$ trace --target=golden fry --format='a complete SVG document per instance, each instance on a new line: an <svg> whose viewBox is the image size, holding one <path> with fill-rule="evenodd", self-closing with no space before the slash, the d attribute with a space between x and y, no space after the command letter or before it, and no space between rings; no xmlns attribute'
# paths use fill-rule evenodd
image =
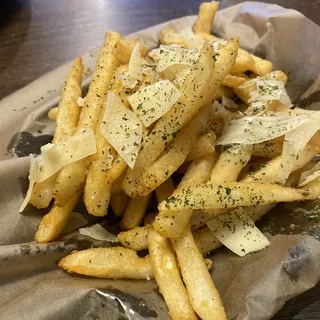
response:
<svg viewBox="0 0 320 320"><path fill-rule="evenodd" d="M159 186L158 186L156 190L155 189L156 196L158 203L162 202L162 201L170 196L174 191L174 187L173 182L171 177L170 177L165 181Z"/></svg>
<svg viewBox="0 0 320 320"><path fill-rule="evenodd" d="M199 11L197 20L194 25L193 28L194 33L200 33L211 34L211 30L213 25L214 19L214 17L219 7L219 3L214 1L210 2L202 2L199 8Z"/></svg>
<svg viewBox="0 0 320 320"><path fill-rule="evenodd" d="M81 251L74 251L69 255L60 260L59 266L70 273L76 273L88 276L92 276L100 278L121 279L149 279L153 278L153 274L149 256L141 258L132 250L120 247L115 247L111 248L93 248Z"/></svg>
<svg viewBox="0 0 320 320"><path fill-rule="evenodd" d="M139 195L134 198L131 199L128 205L120 223L120 226L122 230L129 230L134 228L140 225L142 221L149 203L151 197L151 193L146 196L139 196Z"/></svg>
<svg viewBox="0 0 320 320"><path fill-rule="evenodd" d="M221 299L203 259L202 255L196 245L189 227L179 238L172 240L172 243L177 256L184 282L185 283L192 307L201 318L206 320L217 319L227 319Z"/></svg>
<svg viewBox="0 0 320 320"><path fill-rule="evenodd" d="M215 151L215 145L216 137L215 133L211 130L199 136L194 146L189 153L186 159L187 162L202 158L209 155L214 153Z"/></svg>
<svg viewBox="0 0 320 320"><path fill-rule="evenodd" d="M160 292L163 296L166 302L166 304L169 310L169 314L173 320L188 319L197 319L190 303L186 289L182 281L179 268L175 256L171 249L169 240L159 235L150 225L148 228L148 245L152 268L155 279L159 287Z"/></svg>
<svg viewBox="0 0 320 320"><path fill-rule="evenodd" d="M39 243L46 243L54 240L58 238L61 233L69 220L76 205L80 197L83 190L79 189L70 199L65 206L61 207L55 205L51 208L50 212L43 217L37 231L35 235L35 240Z"/></svg>
<svg viewBox="0 0 320 320"><path fill-rule="evenodd" d="M228 87L233 88L237 87L246 81L246 78L230 74L226 76L223 81L223 85Z"/></svg>
<svg viewBox="0 0 320 320"><path fill-rule="evenodd" d="M170 34L172 34L176 32L173 28L169 27L166 28L160 31L159 37L160 39L160 43L164 45L170 45L171 43L165 40L165 37Z"/></svg>
<svg viewBox="0 0 320 320"><path fill-rule="evenodd" d="M271 62L267 60L263 59L253 55L250 56L254 59L254 64L250 69L250 70L259 76L263 76L273 71L273 66Z"/></svg>
<svg viewBox="0 0 320 320"><path fill-rule="evenodd" d="M121 192L115 193L111 195L111 200L110 204L112 209L115 216L121 216L123 215L130 200L130 199L122 190Z"/></svg>
<svg viewBox="0 0 320 320"><path fill-rule="evenodd" d="M130 230L121 232L118 234L118 238L122 245L127 248L137 251L143 250L148 248L148 232L146 227L145 226L143 227L136 227Z"/></svg>
<svg viewBox="0 0 320 320"><path fill-rule="evenodd" d="M54 107L50 109L48 113L48 118L53 121L56 121L58 112L58 107Z"/></svg>

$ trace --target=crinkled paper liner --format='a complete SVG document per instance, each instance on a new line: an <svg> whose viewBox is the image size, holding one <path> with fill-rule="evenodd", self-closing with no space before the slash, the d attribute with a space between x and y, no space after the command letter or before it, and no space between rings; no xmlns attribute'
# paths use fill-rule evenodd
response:
<svg viewBox="0 0 320 320"><path fill-rule="evenodd" d="M43 76L0 102L0 175L1 179L0 194L0 280L1 286L0 319L47 319L106 319L110 320L131 319L169 319L165 303L154 281L118 280L108 280L69 275L57 267L58 260L73 250L88 248L92 246L110 246L115 244L104 242L94 242L89 238L78 234L76 228L98 221L93 217L79 213L85 210L80 203L61 240L50 244L38 244L33 241L34 233L41 218L47 211L28 206L22 215L17 212L26 191L29 161L26 155L39 152L40 146L50 141L54 126L47 118L47 111L58 103L60 89L69 67L68 63ZM319 217L319 201L296 204L281 204L261 220L260 226L270 237L270 246L263 251L241 258L222 248L209 256L213 261L212 275L218 288L230 319L269 319L290 299L314 286L320 279ZM319 78L301 101L299 98L316 79L319 73L320 27L298 12L273 5L251 2L246 2L218 12L213 32L225 38L240 36L242 47L273 61L275 69L281 69L289 76L288 93L297 106L318 109L320 99ZM168 24L178 29L193 25L196 16L190 16L164 23L136 33L130 36L143 38L151 48L158 44L158 32ZM85 68L94 69L98 49L83 55ZM91 80L87 75L84 80L84 88ZM113 223L104 221L106 228Z"/></svg>

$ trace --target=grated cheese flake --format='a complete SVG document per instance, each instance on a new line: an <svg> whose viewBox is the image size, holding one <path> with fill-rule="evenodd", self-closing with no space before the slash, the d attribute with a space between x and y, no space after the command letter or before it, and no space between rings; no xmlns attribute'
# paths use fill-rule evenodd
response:
<svg viewBox="0 0 320 320"><path fill-rule="evenodd" d="M100 128L100 132L116 150L129 167L133 168L138 154L142 138L143 126L141 122L135 114L124 106L119 98L114 93L109 91L108 93L106 110Z"/></svg>
<svg viewBox="0 0 320 320"><path fill-rule="evenodd" d="M87 236L95 240L113 242L119 242L118 238L116 236L109 232L99 224L96 224L90 227L82 228L79 229L79 233L82 235Z"/></svg>
<svg viewBox="0 0 320 320"><path fill-rule="evenodd" d="M251 218L247 216L244 210L240 207L233 210L225 214L223 214L207 222L207 225L221 243L222 243L233 252L242 257L249 253L261 250L270 245L268 240L255 225Z"/></svg>
<svg viewBox="0 0 320 320"><path fill-rule="evenodd" d="M128 97L128 100L135 113L143 123L147 127L148 127L157 120L163 115L174 105L181 95L180 91L168 80L161 80L142 89L141 89L134 94Z"/></svg>

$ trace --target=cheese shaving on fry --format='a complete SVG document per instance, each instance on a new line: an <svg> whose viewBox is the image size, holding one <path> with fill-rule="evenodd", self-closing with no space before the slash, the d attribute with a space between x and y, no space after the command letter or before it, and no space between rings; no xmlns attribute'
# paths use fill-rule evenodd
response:
<svg viewBox="0 0 320 320"><path fill-rule="evenodd" d="M77 102L77 103L79 107L83 107L85 102L85 99L81 97L78 97Z"/></svg>
<svg viewBox="0 0 320 320"><path fill-rule="evenodd" d="M295 164L298 160L301 152L309 141L318 130L320 130L320 113L313 113L312 117L311 117L300 126L294 130L291 131L285 134L283 148L281 167L278 178L277 183L284 184L292 170Z"/></svg>
<svg viewBox="0 0 320 320"><path fill-rule="evenodd" d="M125 107L120 100L114 93L109 91L107 98L107 106L100 129L101 133L116 150L129 167L133 168L138 154L142 138L143 126L141 122L136 115Z"/></svg>
<svg viewBox="0 0 320 320"><path fill-rule="evenodd" d="M245 117L241 119L232 120L229 125L224 131L221 136L217 141L217 145L224 145L237 143L244 144L255 144L273 139L283 135L297 128L307 121L311 117L308 115L290 115L287 113L269 113L269 116L259 116Z"/></svg>
<svg viewBox="0 0 320 320"><path fill-rule="evenodd" d="M53 144L49 144L41 148L42 154L35 159L38 165L36 176L36 182L41 182L45 180L50 177L57 172L62 168L67 165L87 157L95 153L96 153L96 143L94 134L92 130L87 130L83 132L67 138L63 143L55 145Z"/></svg>
<svg viewBox="0 0 320 320"><path fill-rule="evenodd" d="M301 175L298 185L300 187L304 186L319 177L320 177L320 162L317 162L311 169L304 172Z"/></svg>
<svg viewBox="0 0 320 320"><path fill-rule="evenodd" d="M25 197L24 200L19 209L19 212L21 212L24 210L28 203L31 197L34 185L35 185L36 181L37 164L33 155L34 154L30 154L29 157L30 161L29 178L29 186Z"/></svg>
<svg viewBox="0 0 320 320"><path fill-rule="evenodd" d="M125 87L128 88L134 88L138 82L143 80L143 74L142 70L145 65L148 64L146 60L142 58L141 53L142 44L139 42L137 42L131 54L130 60L128 66L128 72L124 73L121 78L122 78Z"/></svg>
<svg viewBox="0 0 320 320"><path fill-rule="evenodd" d="M233 252L242 257L249 253L264 249L266 247L270 244L268 240L255 225L251 218L246 215L245 211L241 208L237 208L228 213L219 216L214 219L207 222L207 225L221 243L222 243Z"/></svg>
<svg viewBox="0 0 320 320"><path fill-rule="evenodd" d="M128 100L135 113L143 123L147 127L148 127L157 120L163 115L174 105L181 95L180 91L168 80L161 80L138 91L134 94L128 97Z"/></svg>
<svg viewBox="0 0 320 320"><path fill-rule="evenodd" d="M113 242L119 242L118 238L116 236L109 232L99 224L96 224L90 227L82 228L79 229L79 233L82 235L87 236L95 240Z"/></svg>
<svg viewBox="0 0 320 320"><path fill-rule="evenodd" d="M164 40L170 43L175 43L184 44L187 48L192 49L198 49L202 48L204 41L202 37L198 35L193 33L192 29L190 27L186 27L177 33L171 33L167 34L164 38Z"/></svg>

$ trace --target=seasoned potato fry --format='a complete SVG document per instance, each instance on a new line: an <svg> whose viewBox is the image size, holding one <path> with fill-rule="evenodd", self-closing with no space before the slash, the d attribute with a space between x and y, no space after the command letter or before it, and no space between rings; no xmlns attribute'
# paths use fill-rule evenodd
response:
<svg viewBox="0 0 320 320"><path fill-rule="evenodd" d="M169 177L182 165L196 141L198 135L203 131L207 130L213 117L213 110L210 104L209 106L203 108L198 115L187 124L182 130L178 132L176 137L168 147L166 151L148 168L142 176L138 185L137 188L139 195L146 195L153 191Z"/></svg>
<svg viewBox="0 0 320 320"><path fill-rule="evenodd" d="M171 177L170 177L159 186L157 188L155 191L156 196L158 203L162 202L162 201L170 196L174 191L174 185Z"/></svg>
<svg viewBox="0 0 320 320"><path fill-rule="evenodd" d="M230 72L231 74L235 74L245 72L254 66L255 63L253 57L246 51L240 48L239 48L235 63Z"/></svg>
<svg viewBox="0 0 320 320"><path fill-rule="evenodd" d="M124 214L120 223L120 226L122 230L129 230L134 228L140 225L142 221L144 216L151 197L151 193L146 196L139 196L139 195L134 198L131 198Z"/></svg>
<svg viewBox="0 0 320 320"><path fill-rule="evenodd" d="M235 145L222 152L211 172L209 180L217 184L221 184L225 182L229 182L236 181L239 174L243 168L249 161L251 157L252 150L252 146L246 145L239 146Z"/></svg>
<svg viewBox="0 0 320 320"><path fill-rule="evenodd" d="M277 138L264 142L256 144L253 145L253 150L252 155L257 157L268 158L274 158L281 155L282 154L283 142L283 136L278 138Z"/></svg>
<svg viewBox="0 0 320 320"><path fill-rule="evenodd" d="M98 125L104 99L109 87L110 81L113 77L114 67L113 61L114 55L114 49L115 45L121 38L120 34L113 32L107 32L104 43L100 53L94 73L84 103L84 107L82 108L77 126L76 132L82 132L83 130L90 129L95 130L97 125ZM55 196L56 204L62 207L85 180L87 167L90 161L89 159L84 159L71 164L65 167L60 171L55 188Z"/></svg>
<svg viewBox="0 0 320 320"><path fill-rule="evenodd" d="M73 210L79 199L82 193L83 189L81 188L72 196L65 206L61 207L55 205L51 208L50 212L43 217L37 231L35 235L35 240L39 243L46 243L57 239L63 230L70 218Z"/></svg>
<svg viewBox="0 0 320 320"><path fill-rule="evenodd" d="M162 212L161 210L153 223L154 228L162 235L170 238L174 238L179 237L187 226L189 222L190 218L192 214L192 210L183 210L175 212ZM214 164L216 159L214 155L210 155L206 157L192 162L187 171L180 184L179 185L177 190L181 190L186 187L191 186L194 184L203 183L208 179L209 175Z"/></svg>
<svg viewBox="0 0 320 320"><path fill-rule="evenodd" d="M184 282L193 308L202 319L227 319L221 299L219 294L208 271L202 255L196 245L189 227L181 237L172 240L172 243L177 256Z"/></svg>
<svg viewBox="0 0 320 320"><path fill-rule="evenodd" d="M155 279L159 287L160 292L163 296L166 302L170 315L173 320L188 319L197 319L191 306L187 292L180 275L180 271L174 254L171 249L169 240L158 234L150 225L148 228L148 245L152 268Z"/></svg>
<svg viewBox="0 0 320 320"><path fill-rule="evenodd" d="M215 145L216 137L215 133L211 130L199 136L194 146L189 153L186 159L186 162L191 161L202 158L209 155L214 153L215 151Z"/></svg>
<svg viewBox="0 0 320 320"><path fill-rule="evenodd" d="M157 212L153 212L148 214L144 217L143 221L144 225L145 226L149 224L152 224L154 220L158 213Z"/></svg>
<svg viewBox="0 0 320 320"><path fill-rule="evenodd" d="M175 194L164 201L159 206L159 211L175 211L187 209L204 209L235 208L241 206L247 206L262 205L270 203L299 201L303 200L314 199L315 194L307 190L288 188L273 184L268 184L237 182L232 183L227 183L218 185L209 183L201 185L198 185L192 188L189 187L184 189L179 193Z"/></svg>
<svg viewBox="0 0 320 320"><path fill-rule="evenodd" d="M249 98L250 98L250 92L254 90L255 90L255 82L248 82L250 81L249 79L247 84L247 81L238 87L234 88L233 90L236 95L245 102L247 103ZM287 81L287 76L281 71L274 71L270 73L266 75L265 74L265 79L270 80L277 80L282 81L285 85Z"/></svg>
<svg viewBox="0 0 320 320"><path fill-rule="evenodd" d="M250 68L250 70L259 76L262 76L272 72L273 68L273 66L271 62L269 61L253 55L251 55L254 60L255 63L254 63L253 67Z"/></svg>
<svg viewBox="0 0 320 320"><path fill-rule="evenodd" d="M69 273L76 273L88 276L92 276L100 278L121 279L148 279L153 278L153 274L149 256L141 258L132 250L120 247L114 247L112 248L93 248L81 251L73 251L71 254L60 260L59 265L61 267Z"/></svg>
<svg viewBox="0 0 320 320"><path fill-rule="evenodd" d="M122 190L121 192L115 193L111 195L111 200L110 204L112 209L115 216L121 216L123 215L130 200L130 199Z"/></svg>
<svg viewBox="0 0 320 320"><path fill-rule="evenodd" d="M82 96L81 89L83 68L82 59L79 57L74 60L61 93L61 99L58 107L56 110L58 111L56 119L55 131L52 143L57 144L61 143L66 137L73 135L75 129L79 118L80 109L77 103L77 99ZM33 189L32 195L29 202L37 208L44 208L48 207L52 199L52 196L57 175L55 175L42 182L36 183Z"/></svg>
<svg viewBox="0 0 320 320"><path fill-rule="evenodd" d="M193 231L194 240L200 252L204 255L218 248L222 245L221 243L207 226L206 226L201 229Z"/></svg>
<svg viewBox="0 0 320 320"><path fill-rule="evenodd" d="M160 31L159 37L160 39L160 43L164 45L170 45L171 43L165 40L165 37L170 34L172 34L176 32L173 28L169 27L166 28Z"/></svg>
<svg viewBox="0 0 320 320"><path fill-rule="evenodd" d="M228 87L233 88L237 87L246 81L246 78L230 74L226 76L223 81L223 85Z"/></svg>
<svg viewBox="0 0 320 320"><path fill-rule="evenodd" d="M138 40L134 39L128 40L130 39L121 39L117 42L116 46L116 50L115 48L117 58L123 63L128 63L130 60L131 55L133 50L135 46L138 42Z"/></svg>
<svg viewBox="0 0 320 320"><path fill-rule="evenodd" d="M147 229L144 225L143 227L136 227L130 230L121 232L118 234L118 238L122 245L127 248L137 251L143 250L148 248L148 233Z"/></svg>
<svg viewBox="0 0 320 320"><path fill-rule="evenodd" d="M136 161L134 170L128 169L126 176L123 182L123 189L129 195L134 195L136 192L136 186L144 170L153 163L173 138L177 131L178 131L196 115L200 108L204 106L206 102L211 101L224 78L229 72L235 60L236 53L238 49L238 40L230 40L221 50L216 62L212 59L213 53L211 46L205 44L199 59L199 63L196 66L190 73L180 89L181 96L177 103L160 119L151 131L143 144ZM192 90L197 82L196 91Z"/></svg>
<svg viewBox="0 0 320 320"><path fill-rule="evenodd" d="M53 121L56 121L58 112L58 107L54 107L50 109L48 113L48 118Z"/></svg>
<svg viewBox="0 0 320 320"><path fill-rule="evenodd" d="M214 17L219 7L219 3L214 1L210 2L202 2L199 8L198 16L197 20L194 25L193 28L194 33L200 33L211 34L211 30L213 25Z"/></svg>
<svg viewBox="0 0 320 320"><path fill-rule="evenodd" d="M205 226L208 219L208 212L200 210L196 210L194 211L193 212L190 221L190 225L192 229L193 230L197 230Z"/></svg>

